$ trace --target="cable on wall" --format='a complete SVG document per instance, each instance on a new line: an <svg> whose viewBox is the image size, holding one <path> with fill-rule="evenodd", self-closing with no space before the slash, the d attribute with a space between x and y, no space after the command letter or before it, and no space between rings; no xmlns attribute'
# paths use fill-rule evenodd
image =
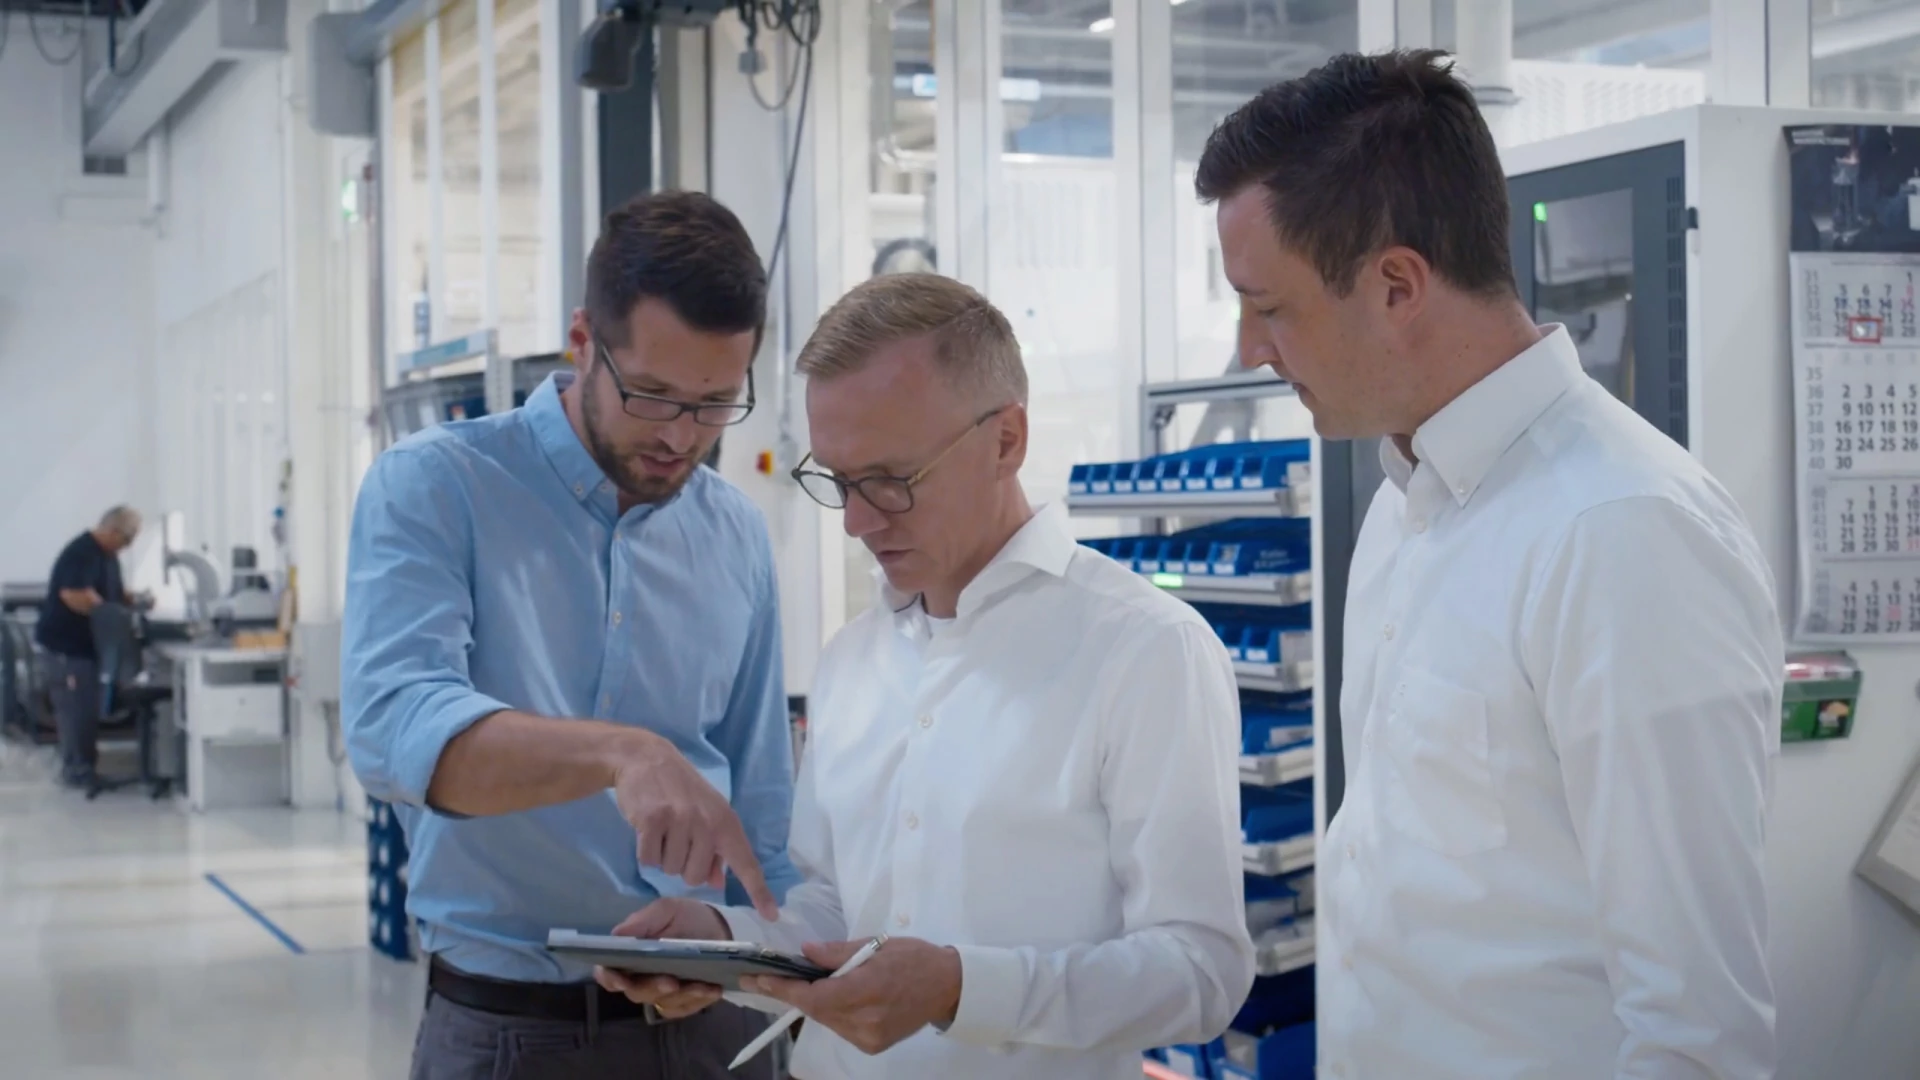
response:
<svg viewBox="0 0 1920 1080"><path fill-rule="evenodd" d="M736 11L746 30L746 45L739 64L757 104L768 112L784 112L797 86L800 97L786 158L778 228L768 264L768 282L779 282L782 309L779 318L778 353L780 357L780 379L777 393L779 425L775 457L784 466L791 464L798 450L792 431L792 365L788 362L789 330L792 321L790 275L781 273L790 226L794 190L804 139L813 73L814 48L823 27L819 0L741 0ZM761 31L786 35L799 51L778 101L769 103L762 95L756 78L766 67L758 45Z"/></svg>
<svg viewBox="0 0 1920 1080"><path fill-rule="evenodd" d="M769 263L769 279L777 276L788 236L794 187L802 149L813 73L814 46L821 32L822 18L819 0L740 0L738 14L746 29L747 48L741 62L756 102L766 111L784 110L798 87L799 98L794 131L785 169L780 219ZM799 49L800 57L778 102L768 102L762 95L755 76L762 66L757 39L763 28L767 33L786 34Z"/></svg>
<svg viewBox="0 0 1920 1080"><path fill-rule="evenodd" d="M801 80L803 65L797 65L789 75L778 102L769 102L762 96L755 76L763 69L758 46L758 35L764 27L767 32L787 34L810 60L812 46L821 31L821 13L818 0L740 0L738 15L745 26L747 35L747 49L742 58L742 71L749 76L750 89L757 104L767 111L778 111L790 104L795 89Z"/></svg>
<svg viewBox="0 0 1920 1080"><path fill-rule="evenodd" d="M113 76L124 78L137 71L144 57L144 35L137 35L133 43L133 60L123 69L118 65L122 54L117 37L119 19L131 20L134 14L131 8L131 0L119 0L108 14L108 69Z"/></svg>
<svg viewBox="0 0 1920 1080"><path fill-rule="evenodd" d="M63 56L58 56L49 51L42 37L40 26L40 18L45 6L44 0L33 0L33 5L27 15L30 34L37 51L46 62L55 66L64 66L77 59L85 43L84 25L76 30L69 25L68 31L74 34L75 40L73 47Z"/></svg>

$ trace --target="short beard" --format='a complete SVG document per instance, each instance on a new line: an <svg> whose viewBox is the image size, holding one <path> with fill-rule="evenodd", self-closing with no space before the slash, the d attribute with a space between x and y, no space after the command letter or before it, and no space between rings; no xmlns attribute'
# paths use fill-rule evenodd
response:
<svg viewBox="0 0 1920 1080"><path fill-rule="evenodd" d="M624 458L612 447L597 423L600 401L597 379L586 377L581 410L589 454L608 479L630 503L635 505L664 503L673 497L690 480L698 465L692 467L675 479L661 479L646 475L631 458Z"/></svg>

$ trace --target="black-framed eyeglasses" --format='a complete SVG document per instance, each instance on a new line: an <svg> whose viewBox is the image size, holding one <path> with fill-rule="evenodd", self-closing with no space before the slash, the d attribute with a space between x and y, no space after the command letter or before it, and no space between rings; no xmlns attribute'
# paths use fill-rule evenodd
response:
<svg viewBox="0 0 1920 1080"><path fill-rule="evenodd" d="M747 373L746 400L742 402L719 402L685 403L657 395L633 391L624 386L609 352L602 343L595 341L596 357L604 364L614 388L621 398L623 412L636 419L664 423L676 420L685 413L692 413L697 424L714 427L731 426L744 421L755 408L755 394L752 370Z"/></svg>
<svg viewBox="0 0 1920 1080"><path fill-rule="evenodd" d="M856 492L878 511L888 514L904 514L914 508L913 488L974 431L1012 406L1004 405L983 414L926 465L908 477L874 475L856 479L847 479L828 472L805 468L812 459L809 452L791 472L791 476L811 498L828 509L845 509L851 492Z"/></svg>

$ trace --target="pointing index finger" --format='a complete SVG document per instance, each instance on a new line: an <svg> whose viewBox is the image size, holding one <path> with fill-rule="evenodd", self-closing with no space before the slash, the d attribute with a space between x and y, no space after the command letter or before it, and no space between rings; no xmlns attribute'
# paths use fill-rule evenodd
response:
<svg viewBox="0 0 1920 1080"><path fill-rule="evenodd" d="M778 904L765 880L764 873L737 818L730 818L718 845L721 856L750 898L757 913L768 921L777 921L779 914Z"/></svg>

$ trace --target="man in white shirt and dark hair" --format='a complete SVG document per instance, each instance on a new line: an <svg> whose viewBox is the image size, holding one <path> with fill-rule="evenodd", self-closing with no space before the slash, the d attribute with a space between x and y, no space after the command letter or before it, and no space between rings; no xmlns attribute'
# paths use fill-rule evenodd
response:
<svg viewBox="0 0 1920 1080"><path fill-rule="evenodd" d="M1344 57L1259 95L1213 133L1197 170L1198 194L1216 202L1226 274L1242 296L1241 358L1293 379L1323 438L1379 437L1386 474L1354 550L1346 612L1341 718L1347 787L1317 860L1320 993L1316 1006L1322 1075L1360 1080L1755 1080L1773 1075L1776 1059L1763 847L1779 732L1784 651L1771 573L1738 507L1696 460L1587 376L1565 328L1535 325L1517 297L1508 252L1508 195L1497 151L1470 91L1431 51Z"/></svg>
<svg viewBox="0 0 1920 1080"><path fill-rule="evenodd" d="M794 472L810 496L845 513L845 530L874 553L883 575L880 603L848 624L823 651L810 700L810 738L798 782L789 853L805 875L772 923L749 910L665 899L637 913L617 931L644 937L737 938L800 952L835 969L871 938L889 935L871 961L840 979L755 986L808 1015L791 1070L801 1080L1110 1080L1139 1076L1143 1049L1217 1037L1241 1008L1254 978L1254 949L1245 924L1239 814L1237 688L1225 647L1197 612L1075 540L1060 505L1033 511L1017 477L1027 449L1026 374L1009 322L973 289L939 275L901 274L866 281L827 312L800 356L814 450ZM598 978L673 1017L715 1001L714 989L601 973Z"/></svg>

